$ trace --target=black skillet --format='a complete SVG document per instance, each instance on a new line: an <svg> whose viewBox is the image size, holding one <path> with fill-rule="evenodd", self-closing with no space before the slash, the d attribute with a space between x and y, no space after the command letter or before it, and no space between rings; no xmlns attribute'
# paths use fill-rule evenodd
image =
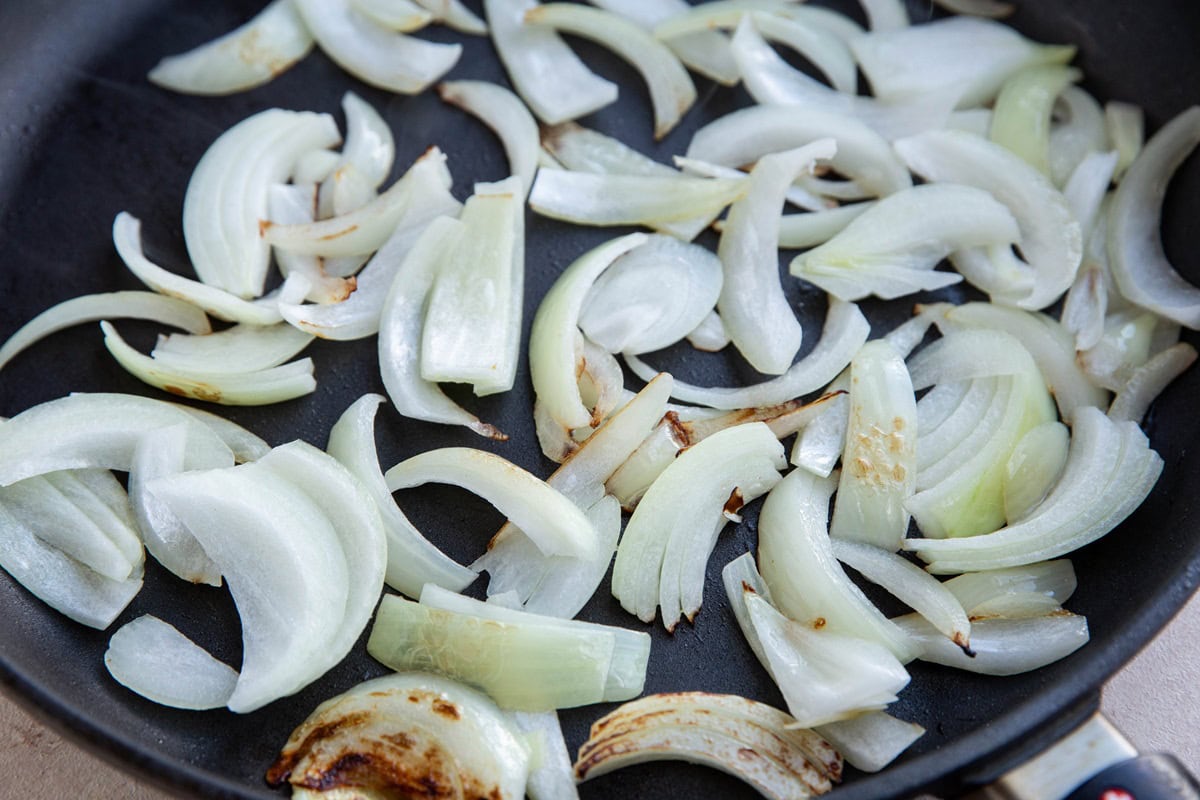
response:
<svg viewBox="0 0 1200 800"><path fill-rule="evenodd" d="M152 87L144 75L163 55L184 51L246 20L263 4L257 0L203 3L157 0L23 0L0 5L0 338L55 302L83 293L140 287L117 260L108 235L114 215L124 209L142 218L149 256L173 269L187 271L180 229L182 195L193 165L218 133L257 110L273 106L336 112L341 94L351 88L379 107L397 130L399 169L434 142L448 152L459 198L477 181L501 178L507 169L497 142L478 123L427 94L414 98L394 96L358 84L317 53L259 90L224 98L189 98ZM1198 418L1193 409L1200 373L1193 369L1166 392L1151 413L1147 429L1167 468L1146 504L1108 538L1073 555L1081 586L1068 607L1088 616L1093 642L1058 664L1018 678L982 678L919 663L894 712L929 729L908 754L879 775L849 774L837 798L898 797L924 788L949 793L991 777L1014 753L1037 750L1093 709L1100 685L1160 629L1200 582ZM248 715L182 712L155 706L114 683L103 669L102 656L109 634L78 626L48 610L3 574L0 578L0 672L7 691L56 727L124 767L184 795L248 798L279 796L264 785L262 774L291 730L318 702L384 670L359 647L345 662L303 692ZM1151 130L1200 98L1200 7L1171 0L1131 3L1090 0L1027 0L1011 23L1038 40L1078 43L1087 87L1099 96L1142 104ZM656 626L647 691L697 689L740 693L779 705L781 699L738 635L717 578L721 564L754 546L754 507L747 522L723 535L711 560L704 611L670 637ZM12 362L0 376L0 416L73 391L154 392L122 372L107 355L95 325L58 334ZM314 345L319 390L308 398L265 409L229 409L227 414L277 444L299 436L321 446L334 419L360 393L381 390L371 341ZM507 444L490 443L458 428L430 427L382 411L377 438L385 467L426 448L451 444L486 447L542 475L551 468L534 446L528 373L523 367L513 392L479 401L460 391L454 396L513 436ZM700 103L661 146L651 141L649 101L635 72L598 49L576 41L584 58L623 87L620 103L583 121L664 159L682 150L698 125L747 101L744 95L699 81ZM225 592L185 587L149 563L146 587L117 623L147 612L159 614L235 665L241 656L237 617ZM501 521L492 509L458 489L428 487L398 495L413 521L458 560L470 561ZM582 786L584 797L739 797L753 794L737 781L710 770L662 763L627 769ZM529 217L527 326L539 299L564 264L617 231L579 229ZM1196 254L1200 162L1190 161L1170 191L1165 226L1166 249L1182 272L1200 283L1200 258ZM657 360L688 380L713 383L755 378L735 357L692 358L679 348ZM424 37L463 40L467 51L451 76L505 80L487 40L429 28ZM785 280L806 327L808 348L816 340L825 301ZM639 628L602 589L583 613L587 618ZM562 713L569 746L574 751L603 707ZM120 331L146 350L153 342L152 326L121 322ZM904 311L865 304L881 331ZM911 4L915 22L935 13L922 1Z"/></svg>

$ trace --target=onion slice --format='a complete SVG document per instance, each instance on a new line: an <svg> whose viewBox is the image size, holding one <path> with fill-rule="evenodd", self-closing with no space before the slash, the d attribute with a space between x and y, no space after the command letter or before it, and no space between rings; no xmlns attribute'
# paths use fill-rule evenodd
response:
<svg viewBox="0 0 1200 800"><path fill-rule="evenodd" d="M286 324L281 323L270 326L236 325L216 333L200 335L174 334L159 337L151 356L155 362L165 367L220 373L254 372L279 366L300 353L312 342L313 336Z"/></svg>
<svg viewBox="0 0 1200 800"><path fill-rule="evenodd" d="M854 718L818 726L814 731L830 742L843 756L846 762L858 769L867 772L878 772L893 761L927 731L922 726L896 718L884 712L878 711L866 713Z"/></svg>
<svg viewBox="0 0 1200 800"><path fill-rule="evenodd" d="M441 82L436 89L442 101L457 107L478 118L498 136L505 151L511 173L520 179L523 196L529 193L537 167L539 144L539 133L536 121L524 104L513 92L499 85L484 81L459 80Z"/></svg>
<svg viewBox="0 0 1200 800"><path fill-rule="evenodd" d="M719 33L712 31L699 31L669 39L664 42L684 64L694 71L723 85L735 86L739 79L738 72L730 54L728 39ZM624 16L649 30L653 31L658 24L679 14L686 13L691 7L683 0L652 0L646 3L639 0L595 0L594 4L611 12Z"/></svg>
<svg viewBox="0 0 1200 800"><path fill-rule="evenodd" d="M104 663L110 675L118 682L140 695L161 705L190 710L204 710L224 707L229 701L238 680L238 672L212 656L171 625L154 616L146 614L126 623L113 634L104 656Z"/></svg>
<svg viewBox="0 0 1200 800"><path fill-rule="evenodd" d="M985 619L974 622L972 641L973 654L969 656L932 628L928 622L916 615L901 617L895 620L921 647L920 659L981 674L1002 676L1018 674L1042 667L1064 658L1088 642L1089 635L1086 617L1059 611L1046 616L1021 619Z"/></svg>
<svg viewBox="0 0 1200 800"><path fill-rule="evenodd" d="M1059 65L1040 65L1025 68L1008 79L1002 87L994 103L990 139L1010 150L1043 174L1051 175L1050 154L1051 116L1056 98L1071 85L1083 78L1080 70Z"/></svg>

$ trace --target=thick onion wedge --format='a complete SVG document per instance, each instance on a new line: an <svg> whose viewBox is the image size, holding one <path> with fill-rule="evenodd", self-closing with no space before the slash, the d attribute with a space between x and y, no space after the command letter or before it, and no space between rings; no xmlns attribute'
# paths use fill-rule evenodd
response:
<svg viewBox="0 0 1200 800"><path fill-rule="evenodd" d="M109 673L115 680L136 693L161 705L190 710L204 710L224 707L229 701L238 679L238 672L215 658L171 625L147 613L127 623L113 633L104 656L104 663Z"/></svg>
<svg viewBox="0 0 1200 800"><path fill-rule="evenodd" d="M178 328L197 335L210 333L211 326L203 310L184 300L155 293L139 291L119 291L109 293L84 295L66 300L45 310L26 323L8 338L0 349L0 369L21 352L41 339L66 328L81 324L108 319L135 319L152 321Z"/></svg>
<svg viewBox="0 0 1200 800"><path fill-rule="evenodd" d="M895 620L922 647L919 659L982 674L1003 676L1018 674L1042 667L1064 658L1088 642L1089 635L1086 617L1059 611L1046 616L1020 619L982 619L973 624L972 655L967 655L929 625L927 621L916 615L901 617Z"/></svg>
<svg viewBox="0 0 1200 800"><path fill-rule="evenodd" d="M1107 249L1113 277L1122 295L1138 305L1192 329L1200 329L1200 289L1183 279L1167 261L1160 234L1162 205L1170 178L1200 141L1200 107L1193 106L1170 120L1151 138L1131 165L1117 188L1108 215Z"/></svg>
<svg viewBox="0 0 1200 800"><path fill-rule="evenodd" d="M348 0L293 0L301 16L322 50L345 70L368 84L402 94L417 94L432 84L456 64L461 54L461 45L429 42L386 30L354 9Z"/></svg>
<svg viewBox="0 0 1200 800"><path fill-rule="evenodd" d="M389 491L419 486L429 482L446 483L462 487L481 496L500 510L548 555L561 555L589 559L597 556L595 529L581 510L560 492L507 460L488 452L465 447L446 447L417 454L385 471Z"/></svg>
<svg viewBox="0 0 1200 800"><path fill-rule="evenodd" d="M437 88L439 97L445 102L460 108L479 119L498 136L505 151L511 174L520 178L523 196L529 193L537 167L539 144L539 133L536 121L524 104L513 92L499 85L485 81L460 80L441 82Z"/></svg>
<svg viewBox="0 0 1200 800"><path fill-rule="evenodd" d="M276 0L243 25L218 38L185 53L163 58L147 75L148 80L162 87L189 94L206 95L222 95L243 91L267 83L305 57L312 49L314 41L291 0Z"/></svg>

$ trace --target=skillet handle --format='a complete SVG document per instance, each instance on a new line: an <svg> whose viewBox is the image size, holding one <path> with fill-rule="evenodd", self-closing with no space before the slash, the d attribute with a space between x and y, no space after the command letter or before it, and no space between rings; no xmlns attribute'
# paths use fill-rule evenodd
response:
<svg viewBox="0 0 1200 800"><path fill-rule="evenodd" d="M1118 763L1103 770L1071 793L1065 800L1200 800L1200 784L1180 762L1172 756L1163 754L1141 756Z"/></svg>

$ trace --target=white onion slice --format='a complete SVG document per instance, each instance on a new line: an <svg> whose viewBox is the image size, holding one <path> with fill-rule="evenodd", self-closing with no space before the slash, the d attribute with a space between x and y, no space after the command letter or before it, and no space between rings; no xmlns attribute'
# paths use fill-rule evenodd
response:
<svg viewBox="0 0 1200 800"><path fill-rule="evenodd" d="M83 295L63 301L41 312L11 335L0 348L0 369L21 352L41 339L66 328L81 324L108 319L136 319L152 321L178 328L197 335L210 333L211 326L203 310L183 300L151 292L137 291L119 291L108 293Z"/></svg>
<svg viewBox="0 0 1200 800"><path fill-rule="evenodd" d="M739 169L719 165L697 159L677 155L673 157L674 166L688 174L702 177L717 178L745 178L748 173ZM811 176L801 175L797 181L787 188L785 198L788 203L810 211L827 210L834 201L817 195L800 185L800 182ZM713 221L713 228L719 232L723 230L725 223L723 219Z"/></svg>
<svg viewBox="0 0 1200 800"><path fill-rule="evenodd" d="M488 452L464 447L448 447L424 452L409 458L386 471L384 476L390 491L419 486L429 482L446 483L464 488L482 497L499 509L548 555L561 555L589 559L597 557L595 529L581 510L560 492L507 460Z"/></svg>
<svg viewBox="0 0 1200 800"><path fill-rule="evenodd" d="M1047 495L1059 478L1065 465L1069 449L1069 433L1065 425L1056 421L1048 421L1032 428L1023 435L1010 455L1005 468L1004 491L1004 511L1007 524L1013 524L1027 517Z"/></svg>
<svg viewBox="0 0 1200 800"><path fill-rule="evenodd" d="M718 352L730 343L728 334L718 313L714 310L709 313L686 337L695 349L707 352Z"/></svg>
<svg viewBox="0 0 1200 800"><path fill-rule="evenodd" d="M664 42L684 64L694 71L723 85L735 86L739 79L736 67L729 52L729 40L719 33L712 31L699 31L691 34L672 38ZM691 7L683 0L652 0L645 2L638 0L594 0L594 4L609 11L626 17L651 31L660 23L676 15L687 12Z"/></svg>
<svg viewBox="0 0 1200 800"><path fill-rule="evenodd" d="M1083 73L1075 68L1052 64L1026 67L1005 81L994 103L990 133L990 140L1010 150L1043 174L1053 177L1050 167L1050 154L1051 116L1056 98L1074 83L1082 78Z"/></svg>
<svg viewBox="0 0 1200 800"><path fill-rule="evenodd" d="M511 174L517 176L521 181L523 197L529 193L537 167L539 147L539 134L537 122L521 100L511 91L502 86L485 81L459 80L441 82L437 88L439 97L445 102L460 108L479 119L498 136L506 153Z"/></svg>
<svg viewBox="0 0 1200 800"><path fill-rule="evenodd" d="M896 718L884 712L869 712L853 718L819 726L814 730L831 743L843 756L846 762L865 772L878 772L893 761L927 731L922 726Z"/></svg>
<svg viewBox="0 0 1200 800"><path fill-rule="evenodd" d="M828 160L836 154L837 147L833 139L823 139L794 150L768 155L760 159L750 174L745 194L730 207L718 246L724 277L717 307L731 341L750 364L760 373L780 375L789 369L801 345L802 328L784 294L779 275L778 237L778 216L787 189L799 174L812 169L818 159Z"/></svg>
<svg viewBox="0 0 1200 800"><path fill-rule="evenodd" d="M786 214L781 218L779 228L779 247L786 249L808 249L825 243L842 231L855 219L873 206L872 202L860 202L829 209L797 214Z"/></svg>
<svg viewBox="0 0 1200 800"><path fill-rule="evenodd" d="M1125 385L1118 391L1108 411L1109 417L1116 420L1129 420L1140 423L1155 398L1177 377L1189 368L1197 358L1196 349L1190 344L1181 342L1159 353L1140 366L1134 369Z"/></svg>
<svg viewBox="0 0 1200 800"><path fill-rule="evenodd" d="M1200 141L1200 107L1193 106L1171 119L1148 141L1119 184L1109 211L1107 248L1113 276L1122 295L1138 305L1192 329L1200 328L1200 289L1183 279L1167 261L1160 234L1162 205L1168 184L1174 173Z"/></svg>
<svg viewBox="0 0 1200 800"><path fill-rule="evenodd" d="M1049 134L1049 174L1056 185L1065 187L1072 174L1083 160L1092 154L1104 152L1112 148L1108 141L1103 110L1097 100L1085 90L1076 86L1069 86L1059 95L1057 115L1065 112L1066 120L1051 119L1058 124L1052 125ZM1084 219L1080 218L1086 233L1090 227Z"/></svg>
<svg viewBox="0 0 1200 800"><path fill-rule="evenodd" d="M313 339L311 335L284 323L269 326L236 325L216 333L197 335L182 334L160 335L151 356L158 364L181 369L214 372L249 372L267 369L284 363L304 350Z"/></svg>
<svg viewBox="0 0 1200 800"><path fill-rule="evenodd" d="M175 408L183 412L194 421L202 424L219 438L233 454L235 462L242 463L256 460L269 451L270 445L263 439L247 429L228 419L212 412L198 407L181 404L170 404Z"/></svg>
<svg viewBox="0 0 1200 800"><path fill-rule="evenodd" d="M1107 138L1120 155L1114 179L1119 182L1128 168L1136 158L1144 144L1144 113L1140 106L1118 101L1109 101L1104 108Z"/></svg>
<svg viewBox="0 0 1200 800"><path fill-rule="evenodd" d="M553 125L587 115L616 101L618 90L616 85L590 71L568 46L552 29L525 23L526 12L537 7L537 0L485 0L484 8L493 43L515 90L539 119L547 124Z"/></svg>
<svg viewBox="0 0 1200 800"><path fill-rule="evenodd" d="M869 324L856 305L831 298L820 341L807 355L796 362L782 375L755 385L744 387L700 387L676 381L672 396L683 401L723 409L776 405L808 394L827 384L846 366L868 337L870 330ZM657 371L635 356L626 355L626 362L638 377L647 380Z"/></svg>
<svg viewBox="0 0 1200 800"><path fill-rule="evenodd" d="M986 619L975 622L973 626L972 645L973 655L969 656L936 631L923 619L915 615L902 617L895 620L922 648L919 659L986 675L1013 675L1036 669L1062 659L1088 642L1089 635L1086 617L1062 612L1045 616L1021 619Z"/></svg>
<svg viewBox="0 0 1200 800"><path fill-rule="evenodd" d="M351 5L358 11L380 26L397 32L408 33L422 29L434 20L434 13L409 0L351 0Z"/></svg>
<svg viewBox="0 0 1200 800"><path fill-rule="evenodd" d="M419 4L433 13L437 21L459 32L474 35L487 35L489 31L487 23L459 0L418 0Z"/></svg>
<svg viewBox="0 0 1200 800"><path fill-rule="evenodd" d="M991 610L1011 598L1039 596L1049 604L1059 607L1069 599L1077 587L1076 576L1071 561L1064 559L1034 563L1029 565L962 574L944 582L943 586L957 597L971 617L991 615Z"/></svg>
<svg viewBox="0 0 1200 800"><path fill-rule="evenodd" d="M265 84L306 56L315 42L291 0L275 0L241 27L185 53L163 58L147 75L148 80L162 87L189 94L210 95L231 94Z"/></svg>
<svg viewBox="0 0 1200 800"><path fill-rule="evenodd" d="M428 582L459 592L477 578L477 572L457 563L435 547L414 527L397 506L380 468L375 444L374 421L378 407L384 400L380 395L367 394L352 403L330 430L327 451L350 471L372 497L382 519L387 540L387 561L385 581L389 586L412 597L419 596L422 586Z"/></svg>
<svg viewBox="0 0 1200 800"><path fill-rule="evenodd" d="M744 16L756 11L779 14L788 13L796 4L796 0L712 0L680 9L675 14L665 17L655 25L653 31L656 38L666 41L704 31L709 31L720 28L735 28Z"/></svg>
<svg viewBox="0 0 1200 800"><path fill-rule="evenodd" d="M353 92L349 91L343 95L341 103L346 122L346 134L339 165L352 165L372 187L379 187L388 176L393 166L395 155L394 136L388 123L372 105Z"/></svg>
<svg viewBox="0 0 1200 800"><path fill-rule="evenodd" d="M314 255L294 253L283 249L275 248L273 254L277 267L285 277L298 272L313 285L305 299L318 303L335 303L345 301L353 292L357 285L354 277L340 277L328 271L329 263ZM317 186L310 184L276 184L271 187L268 200L268 215L275 223L288 225L313 223L317 209Z"/></svg>
<svg viewBox="0 0 1200 800"><path fill-rule="evenodd" d="M322 50L343 69L368 84L402 94L417 94L432 84L456 64L461 54L461 45L429 42L386 30L354 9L348 0L293 0L305 23Z"/></svg>
<svg viewBox="0 0 1200 800"><path fill-rule="evenodd" d="M224 707L229 701L238 679L238 672L215 658L171 625L147 613L130 621L113 633L104 656L104 663L109 673L115 680L136 693L161 705L190 710L204 710Z"/></svg>
<svg viewBox="0 0 1200 800"><path fill-rule="evenodd" d="M571 760L557 712L528 712L512 711L508 715L534 751L533 765L524 789L530 800L578 800L578 790L575 783Z"/></svg>

